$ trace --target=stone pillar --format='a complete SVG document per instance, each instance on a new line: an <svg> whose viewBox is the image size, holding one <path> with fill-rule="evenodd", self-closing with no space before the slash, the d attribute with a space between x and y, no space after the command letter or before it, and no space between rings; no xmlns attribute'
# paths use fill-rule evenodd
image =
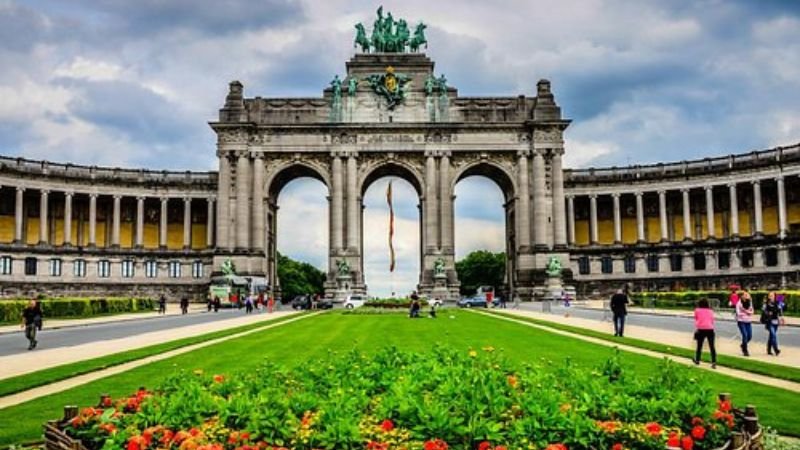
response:
<svg viewBox="0 0 800 450"><path fill-rule="evenodd" d="M207 200L207 213L206 236L206 248L210 248L214 247L214 221L215 201L213 197L209 197Z"/></svg>
<svg viewBox="0 0 800 450"><path fill-rule="evenodd" d="M519 251L524 253L530 251L530 219L531 215L530 210L530 200L528 170L528 151L520 151L518 154L518 206L516 214L517 220L517 239Z"/></svg>
<svg viewBox="0 0 800 450"><path fill-rule="evenodd" d="M612 193L613 207L613 211L614 233L614 244L621 244L622 240L621 210L620 205L620 193Z"/></svg>
<svg viewBox="0 0 800 450"><path fill-rule="evenodd" d="M184 206L183 229L183 248L187 249L191 248L191 203L192 199L189 197L184 197Z"/></svg>
<svg viewBox="0 0 800 450"><path fill-rule="evenodd" d="M230 249L231 245L230 231L230 162L226 152L218 152L219 164L218 186L217 197L217 210L216 233L217 247L223 249Z"/></svg>
<svg viewBox="0 0 800 450"><path fill-rule="evenodd" d="M439 247L437 236L438 227L437 212L438 211L436 199L437 195L436 192L437 188L436 177L436 162L433 152L428 152L426 159L426 172L425 176L426 190L425 198L426 214L426 244L428 251L436 251Z"/></svg>
<svg viewBox="0 0 800 450"><path fill-rule="evenodd" d="M705 186L706 198L707 231L709 240L716 237L715 229L713 195L713 186Z"/></svg>
<svg viewBox="0 0 800 450"><path fill-rule="evenodd" d="M248 250L250 247L250 222L251 218L249 204L250 206L250 163L248 151L240 151L238 154L237 163L236 182L237 196L235 222L237 224L236 231L236 250Z"/></svg>
<svg viewBox="0 0 800 450"><path fill-rule="evenodd" d="M260 252L264 249L265 241L265 225L266 215L264 206L265 180L265 168L264 153L258 152L254 160L253 183L252 194L253 192L252 207L253 232L252 243L252 247Z"/></svg>
<svg viewBox="0 0 800 450"><path fill-rule="evenodd" d="M135 248L142 248L143 246L144 223L145 203L145 197L141 196L136 196L137 204L136 224L135 237Z"/></svg>
<svg viewBox="0 0 800 450"><path fill-rule="evenodd" d="M341 252L343 245L343 172L341 156L334 154L332 160L332 191L330 208L331 224L331 233L330 244L335 253Z"/></svg>
<svg viewBox="0 0 800 450"><path fill-rule="evenodd" d="M551 162L552 178L552 208L554 235L554 247L563 248L567 244L566 234L565 217L564 186L562 160L563 149L556 149L553 154Z"/></svg>
<svg viewBox="0 0 800 450"><path fill-rule="evenodd" d="M669 239L667 214L666 191L662 190L658 190L659 202L659 213L660 223L661 241L666 243Z"/></svg>
<svg viewBox="0 0 800 450"><path fill-rule="evenodd" d="M763 235L763 215L761 195L760 180L755 180L752 182L753 186L754 210L755 234L757 236Z"/></svg>
<svg viewBox="0 0 800 450"><path fill-rule="evenodd" d="M23 226L24 218L23 213L24 195L25 187L16 187L15 210L15 242L19 244L23 243Z"/></svg>
<svg viewBox="0 0 800 450"><path fill-rule="evenodd" d="M121 195L113 195L113 202L112 225L112 247L120 247L120 235Z"/></svg>
<svg viewBox="0 0 800 450"><path fill-rule="evenodd" d="M574 195L566 195L567 205L567 211L568 237L570 245L575 245L576 240L575 237L575 226L574 203Z"/></svg>
<svg viewBox="0 0 800 450"><path fill-rule="evenodd" d="M776 177L778 202L778 221L779 225L778 234L779 238L783 239L786 235L788 227L787 222L787 214L785 190L784 177Z"/></svg>
<svg viewBox="0 0 800 450"><path fill-rule="evenodd" d="M168 200L167 196L160 199L160 214L159 237L159 247L163 249L167 248L167 228L168 224L167 220Z"/></svg>
<svg viewBox="0 0 800 450"><path fill-rule="evenodd" d="M737 194L736 187L736 183L727 184L729 188L730 204L730 229L731 237L735 238L739 236L739 222Z"/></svg>
<svg viewBox="0 0 800 450"><path fill-rule="evenodd" d="M92 192L89 196L89 233L88 242L89 246L96 246L96 229L97 207L97 198L98 194Z"/></svg>
<svg viewBox="0 0 800 450"><path fill-rule="evenodd" d="M357 253L360 246L359 239L359 204L357 184L357 161L355 152L350 152L347 159L346 188L347 238L347 247L349 252Z"/></svg>
<svg viewBox="0 0 800 450"><path fill-rule="evenodd" d="M598 234L597 207L597 198L596 194L589 194L590 204L590 243L594 245L598 243Z"/></svg>
<svg viewBox="0 0 800 450"><path fill-rule="evenodd" d="M691 225L691 214L690 195L690 191L688 187L681 189L682 194L683 206L683 222L684 240L693 240L693 231Z"/></svg>
<svg viewBox="0 0 800 450"><path fill-rule="evenodd" d="M39 244L48 244L49 240L49 231L48 227L49 221L48 222L49 190L40 190L40 229Z"/></svg>
<svg viewBox="0 0 800 450"><path fill-rule="evenodd" d="M636 208L637 230L637 238L638 242L645 242L644 223L643 198L643 192L635 192L636 200Z"/></svg>
<svg viewBox="0 0 800 450"><path fill-rule="evenodd" d="M63 246L70 246L72 243L72 208L73 192L65 192L64 220L64 231Z"/></svg>
<svg viewBox="0 0 800 450"><path fill-rule="evenodd" d="M440 200L441 226L442 233L441 240L441 247L444 254L449 255L454 255L454 240L453 219L454 215L453 204L453 196L450 190L450 166L449 153L445 153L441 156L440 163L440 189L439 196Z"/></svg>
<svg viewBox="0 0 800 450"><path fill-rule="evenodd" d="M532 163L533 167L533 190L534 238L534 246L538 248L547 248L547 243L546 227L547 222L546 203L546 178L544 157L540 150L534 150Z"/></svg>

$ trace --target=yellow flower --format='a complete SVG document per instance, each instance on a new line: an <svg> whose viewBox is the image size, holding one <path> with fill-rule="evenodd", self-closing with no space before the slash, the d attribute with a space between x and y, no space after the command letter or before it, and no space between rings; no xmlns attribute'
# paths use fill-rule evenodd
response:
<svg viewBox="0 0 800 450"><path fill-rule="evenodd" d="M492 352L496 349L492 346L486 346L485 348L484 346L482 350L488 352Z"/></svg>
<svg viewBox="0 0 800 450"><path fill-rule="evenodd" d="M476 358L477 356L477 352L474 350L470 350L468 354L471 358Z"/></svg>

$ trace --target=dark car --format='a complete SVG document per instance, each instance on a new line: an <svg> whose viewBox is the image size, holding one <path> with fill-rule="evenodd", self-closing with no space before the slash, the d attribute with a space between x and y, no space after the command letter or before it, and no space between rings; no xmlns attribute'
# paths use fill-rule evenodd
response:
<svg viewBox="0 0 800 450"><path fill-rule="evenodd" d="M458 307L466 308L477 307L487 307L487 302L485 296L475 296L471 297L465 297L458 301L457 304Z"/></svg>
<svg viewBox="0 0 800 450"><path fill-rule="evenodd" d="M308 295L297 295L291 302L291 307L296 310L306 310L311 309L311 297Z"/></svg>
<svg viewBox="0 0 800 450"><path fill-rule="evenodd" d="M317 304L317 309L327 310L328 309L332 309L333 307L333 303L331 299L320 299Z"/></svg>

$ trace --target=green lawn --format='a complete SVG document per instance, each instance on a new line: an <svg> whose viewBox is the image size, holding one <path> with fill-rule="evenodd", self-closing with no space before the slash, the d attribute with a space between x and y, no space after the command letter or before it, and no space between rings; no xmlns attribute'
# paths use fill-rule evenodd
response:
<svg viewBox="0 0 800 450"><path fill-rule="evenodd" d="M560 362L568 355L575 364L596 366L613 354L614 349L577 340L500 319L467 312L442 311L439 319L408 320L404 315L344 315L334 312L273 328L154 363L57 394L0 411L0 446L17 442L32 441L39 438L43 421L59 417L65 404L87 405L96 403L100 393L109 393L113 396L128 394L141 385L152 387L174 370L191 370L199 368L212 373L231 373L255 368L265 357L291 367L309 358L322 356L330 350L343 351L355 346L368 353L388 344L424 352L438 345L448 345L464 351L489 345L496 347L515 363L542 358ZM800 407L800 394L688 367L696 372L697 378L707 381L716 391L732 393L735 404L751 403L757 405L762 421L785 434L800 436L800 423L796 420ZM656 369L658 359L623 352L625 362L644 375Z"/></svg>

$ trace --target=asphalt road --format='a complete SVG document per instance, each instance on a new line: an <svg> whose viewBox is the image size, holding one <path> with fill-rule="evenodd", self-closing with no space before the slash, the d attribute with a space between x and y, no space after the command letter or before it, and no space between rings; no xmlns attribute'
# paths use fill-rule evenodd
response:
<svg viewBox="0 0 800 450"><path fill-rule="evenodd" d="M684 332L690 336L694 331L694 320L690 317L680 317L648 314L633 312L626 317L626 325L636 325L650 328ZM574 307L564 308L563 306L553 304L550 313L562 315L568 312L575 317L586 319L592 319L600 321L607 320L610 324L611 318L610 311L606 316L602 310ZM778 334L779 346L785 346L800 347L800 327L780 327ZM738 329L735 321L716 320L716 333L719 339L728 339L738 335ZM766 346L767 333L763 325L759 323L753 323L753 341L750 346ZM541 312L541 303L520 304L520 308Z"/></svg>
<svg viewBox="0 0 800 450"><path fill-rule="evenodd" d="M41 349L48 349L66 347L95 342L133 336L175 328L206 323L233 318L245 314L244 310L228 309L221 309L218 313L196 312L185 315L171 315L88 325L67 327L40 331L37 338ZM0 356L5 356L27 352L27 341L21 329L19 333L0 334ZM178 305L169 305L176 308Z"/></svg>

